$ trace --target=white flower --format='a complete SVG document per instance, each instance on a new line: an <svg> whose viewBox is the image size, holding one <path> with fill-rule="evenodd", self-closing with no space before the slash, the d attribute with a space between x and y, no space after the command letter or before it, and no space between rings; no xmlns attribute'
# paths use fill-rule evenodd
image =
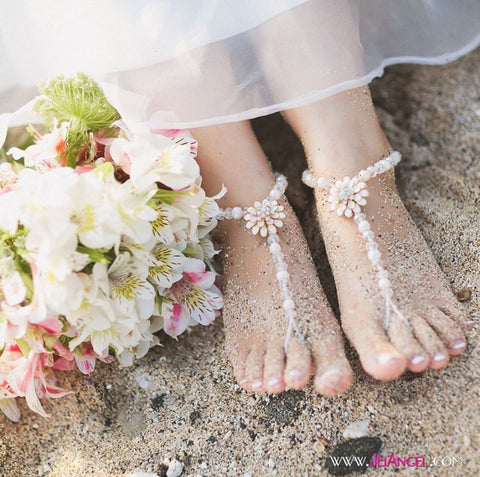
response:
<svg viewBox="0 0 480 477"><path fill-rule="evenodd" d="M157 217L151 222L152 232L156 240L166 245L175 245L174 226L174 220L176 215L175 210L177 209L162 203L156 207Z"/></svg>
<svg viewBox="0 0 480 477"><path fill-rule="evenodd" d="M352 178L346 177L341 181L337 181L334 186L331 187L328 202L332 203L331 204L329 209L336 212L338 216L344 215L349 218L356 214L361 212L361 207L367 204L366 198L368 195L368 191L365 183L360 181L357 177Z"/></svg>
<svg viewBox="0 0 480 477"><path fill-rule="evenodd" d="M270 233L275 234L278 228L283 226L282 218L283 220L286 216L284 212L284 207L280 205L274 200L267 198L260 203L258 201L254 203L253 207L248 207L247 212L244 217L246 221L246 228L251 230L252 234L257 235L259 232L262 237L266 237Z"/></svg>
<svg viewBox="0 0 480 477"><path fill-rule="evenodd" d="M7 232L11 235L15 234L18 228L21 211L20 203L20 194L13 190L7 193L0 193L0 230Z"/></svg>
<svg viewBox="0 0 480 477"><path fill-rule="evenodd" d="M54 244L56 239L65 233L65 227L70 226L69 220L72 208L71 193L78 180L78 175L70 168L57 168L44 173L40 173L31 169L24 169L18 174L17 179L10 192L0 195L0 227L5 230L3 226L4 221L12 228L8 231L16 230L19 220L29 232L26 241L28 249L37 249L41 243L46 242Z"/></svg>
<svg viewBox="0 0 480 477"><path fill-rule="evenodd" d="M67 149L65 142L68 128L68 123L63 123L58 128L56 122L51 132L41 136L37 136L35 144L28 147L24 150L15 147L10 149L8 152L15 160L24 159L25 166L34 168L39 171L45 171L54 168L59 167L59 160L61 156Z"/></svg>
<svg viewBox="0 0 480 477"><path fill-rule="evenodd" d="M153 234L152 226L152 222L158 218L158 213L148 203L150 199L154 194L155 190L144 193L136 192L130 180L122 184L117 184L109 189L110 199L115 205L121 221L122 235L132 241L139 243L144 243L151 239Z"/></svg>
<svg viewBox="0 0 480 477"><path fill-rule="evenodd" d="M99 168L80 175L77 187L71 189L70 194L72 205L69 219L77 227L76 231L80 241L84 246L94 249L99 248L109 249L120 243L123 228L122 219L111 190L119 186L113 175L113 170L111 166L106 165Z"/></svg>
<svg viewBox="0 0 480 477"><path fill-rule="evenodd" d="M65 314L67 322L75 328L68 335L73 338L69 343L69 349L72 351L84 342L91 341L94 351L99 357L104 358L108 355L110 346L120 353L124 348L124 342L128 340L128 336L135 328L139 319L135 312L130 316L122 314L119 310L117 305L109 295L110 291L110 283L105 265L96 263L90 276L83 273L77 274L84 284L82 304L76 310L72 310Z"/></svg>
<svg viewBox="0 0 480 477"><path fill-rule="evenodd" d="M130 177L132 181L139 190L149 189L155 183L161 183L175 190L183 189L193 184L198 178L200 173L198 164L192 156L190 143L182 144L160 135L148 133L137 133L132 141L122 138L114 140L110 149L110 153L115 163L121 167Z"/></svg>
<svg viewBox="0 0 480 477"><path fill-rule="evenodd" d="M200 216L200 207L204 201L205 195L204 191L198 185L195 185L184 191L177 197L172 206L175 210L175 220L177 224L177 231L175 232L176 240L187 240L198 241Z"/></svg>
<svg viewBox="0 0 480 477"><path fill-rule="evenodd" d="M187 259L183 254L176 249L161 245L156 245L151 252L151 255L153 259L153 263L149 268L149 276L152 282L160 288L170 288L172 284L178 281L182 278L182 271Z"/></svg>
<svg viewBox="0 0 480 477"><path fill-rule="evenodd" d="M154 287L147 281L149 270L148 265L128 253L119 254L108 269L108 277L111 289L110 293L120 312L129 315L136 313L142 318L148 318L153 315L155 300L155 292Z"/></svg>
<svg viewBox="0 0 480 477"><path fill-rule="evenodd" d="M222 191L214 197L207 197L202 188L201 190L205 198L199 208L199 230L198 234L199 238L205 237L217 226L218 222L217 217L221 210L218 204L217 199L221 198L225 193L226 189L222 188Z"/></svg>
<svg viewBox="0 0 480 477"><path fill-rule="evenodd" d="M23 281L22 277L18 271L13 271L11 274L3 278L0 282L1 287L7 304L10 306L18 305L24 301L26 296L26 288Z"/></svg>
<svg viewBox="0 0 480 477"><path fill-rule="evenodd" d="M84 297L84 283L79 273L70 273L60 282L53 277L53 275L47 274L42 274L40 278L42 282L40 290L42 290L45 301L49 311L57 314L66 315L72 310L78 309L82 304ZM37 289L40 283L37 282Z"/></svg>
<svg viewBox="0 0 480 477"><path fill-rule="evenodd" d="M0 163L0 194L7 190L8 186L16 181L17 175L14 171L10 163Z"/></svg>
<svg viewBox="0 0 480 477"><path fill-rule="evenodd" d="M186 247L190 250L190 254L188 254L194 258L198 258L205 261L205 262L209 263L212 258L220 252L214 249L214 245L212 241L208 235L203 238L200 238L198 242L188 242Z"/></svg>
<svg viewBox="0 0 480 477"><path fill-rule="evenodd" d="M4 349L6 345L16 339L22 338L26 334L29 323L28 317L29 311L26 307L16 306L8 306L6 302L5 302L0 305L0 350Z"/></svg>
<svg viewBox="0 0 480 477"><path fill-rule="evenodd" d="M24 301L27 291L20 273L16 270L14 253L7 246L2 246L0 249L0 304L4 299L8 306L14 306L19 304Z"/></svg>

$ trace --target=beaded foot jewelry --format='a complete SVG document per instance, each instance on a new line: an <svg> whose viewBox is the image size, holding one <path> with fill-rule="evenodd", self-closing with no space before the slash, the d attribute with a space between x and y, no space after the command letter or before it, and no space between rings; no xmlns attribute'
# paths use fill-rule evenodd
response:
<svg viewBox="0 0 480 477"><path fill-rule="evenodd" d="M302 343L306 342L296 322L297 313L292 295L287 263L285 262L277 229L283 227L283 220L286 216L283 206L278 204L278 200L282 197L287 187L287 178L280 174L276 174L274 187L270 192L268 197L261 202L255 202L252 206L244 208L236 207L223 209L217 217L218 220L244 220L246 228L254 235L258 234L266 239L271 255L276 267L276 275L283 301L283 307L288 323L284 345L287 352L293 331Z"/></svg>
<svg viewBox="0 0 480 477"><path fill-rule="evenodd" d="M331 181L322 177L317 177L309 170L305 170L302 176L302 181L308 186L317 190L329 192L328 200L331 211L336 213L339 217L344 216L348 218L353 218L366 244L367 256L377 275L379 289L385 301L385 316L383 326L387 332L393 313L400 317L410 329L411 325L399 309L394 298L388 273L384 267L379 249L367 218L362 209L367 203L368 192L366 182L371 179L395 167L401 160L400 152L394 151L387 157L380 160L373 165L361 171L353 178L347 177L338 181Z"/></svg>

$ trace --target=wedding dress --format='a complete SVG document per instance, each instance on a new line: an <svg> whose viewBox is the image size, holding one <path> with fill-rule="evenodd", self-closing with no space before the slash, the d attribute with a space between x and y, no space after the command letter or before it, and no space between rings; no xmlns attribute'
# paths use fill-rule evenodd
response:
<svg viewBox="0 0 480 477"><path fill-rule="evenodd" d="M109 100L127 121L148 124L154 128L188 128L248 119L305 104L347 89L367 84L376 76L380 76L386 66L397 63L441 64L453 60L480 45L480 0L468 0L158 0L17 0L1 2L2 24L0 31L0 142L6 126L34 120L30 105L14 115L10 115L35 95L38 83L60 74L70 75L82 70L99 81Z"/></svg>

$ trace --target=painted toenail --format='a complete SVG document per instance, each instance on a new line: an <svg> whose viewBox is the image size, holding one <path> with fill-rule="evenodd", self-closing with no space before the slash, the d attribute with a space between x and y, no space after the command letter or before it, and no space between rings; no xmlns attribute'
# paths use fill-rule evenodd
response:
<svg viewBox="0 0 480 477"><path fill-rule="evenodd" d="M275 377L271 378L267 381L267 386L271 387L274 386L278 385L280 383L280 379Z"/></svg>
<svg viewBox="0 0 480 477"><path fill-rule="evenodd" d="M398 356L394 354L388 353L382 353L377 356L377 361L382 365L386 364L398 358Z"/></svg>
<svg viewBox="0 0 480 477"><path fill-rule="evenodd" d="M426 357L422 355L415 355L411 360L411 364L416 365L420 364L421 363L426 361Z"/></svg>
<svg viewBox="0 0 480 477"><path fill-rule="evenodd" d="M261 387L262 387L263 384L262 380L254 380L252 383L252 388L257 389Z"/></svg>
<svg viewBox="0 0 480 477"><path fill-rule="evenodd" d="M460 340L455 341L452 345L452 349L454 349L456 350L464 348L466 346L466 342L465 341L460 339Z"/></svg>
<svg viewBox="0 0 480 477"><path fill-rule="evenodd" d="M294 370L289 371L288 376L292 378L301 377L303 374L303 372L297 369L292 369Z"/></svg>
<svg viewBox="0 0 480 477"><path fill-rule="evenodd" d="M239 381L238 384L242 386L246 384L248 380L247 379L243 379Z"/></svg>
<svg viewBox="0 0 480 477"><path fill-rule="evenodd" d="M436 352L434 356L433 355L433 360L437 362L439 362L444 360L448 357L447 356L445 353L441 352Z"/></svg>
<svg viewBox="0 0 480 477"><path fill-rule="evenodd" d="M332 369L327 371L321 376L321 380L324 381L338 381L341 375L341 373L339 370L335 369Z"/></svg>

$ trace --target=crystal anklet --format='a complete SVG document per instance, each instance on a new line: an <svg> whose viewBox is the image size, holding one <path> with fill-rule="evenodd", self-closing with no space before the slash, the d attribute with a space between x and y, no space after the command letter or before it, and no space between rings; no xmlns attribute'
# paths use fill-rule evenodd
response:
<svg viewBox="0 0 480 477"><path fill-rule="evenodd" d="M381 254L367 218L362 209L367 203L368 192L366 182L371 179L395 167L402 160L399 152L393 151L389 156L362 170L352 178L347 176L342 180L332 181L322 177L317 177L309 170L305 170L302 176L302 181L308 186L314 189L329 192L328 200L331 211L336 213L339 217L343 215L348 218L353 218L366 244L367 256L377 275L379 289L385 300L385 316L383 326L387 333L391 321L392 313L397 314L410 329L412 327L406 318L401 312L395 302L388 273L382 262Z"/></svg>
<svg viewBox="0 0 480 477"><path fill-rule="evenodd" d="M270 192L268 197L261 202L257 201L250 207L236 207L223 209L216 218L220 220L244 220L246 228L254 235L258 234L267 239L271 255L276 267L276 275L283 301L283 309L288 322L288 326L284 344L285 351L287 351L293 332L297 335L301 342L305 342L303 335L296 322L297 313L292 295L287 263L285 262L277 230L283 226L283 220L286 216L283 206L278 204L278 200L282 197L287 187L287 178L280 174L276 174L274 187Z"/></svg>

